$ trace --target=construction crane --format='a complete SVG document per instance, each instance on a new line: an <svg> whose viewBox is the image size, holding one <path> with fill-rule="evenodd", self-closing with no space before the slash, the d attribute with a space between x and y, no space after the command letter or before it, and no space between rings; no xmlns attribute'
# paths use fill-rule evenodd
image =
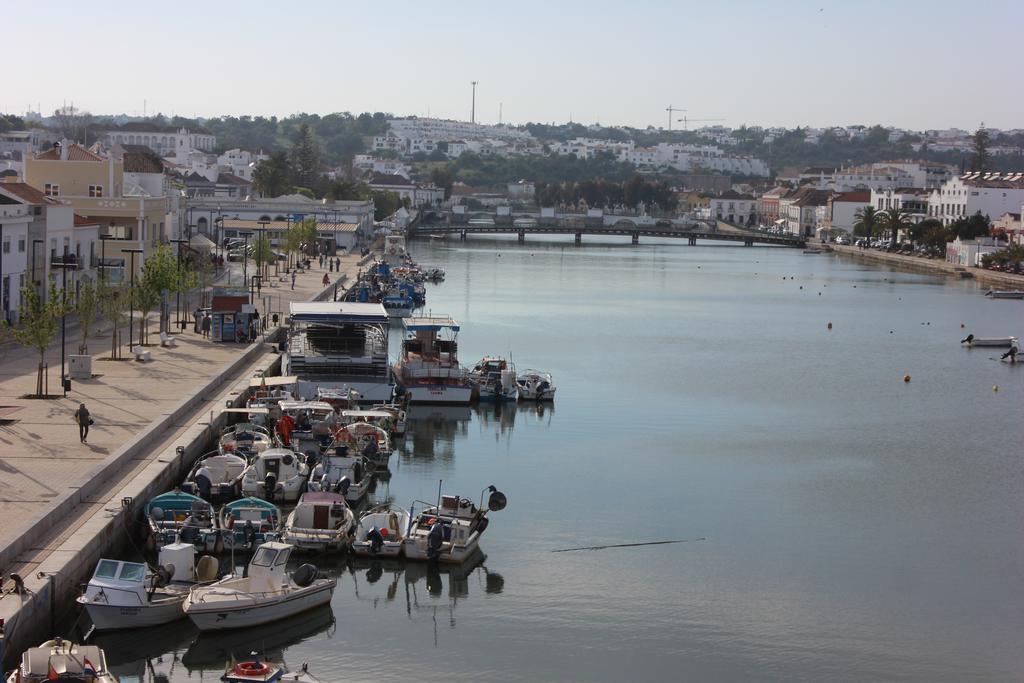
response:
<svg viewBox="0 0 1024 683"><path fill-rule="evenodd" d="M672 120L673 112L683 112L688 111L685 109L675 108L670 104L666 109L669 115L668 120L668 130L671 131L672 129Z"/></svg>
<svg viewBox="0 0 1024 683"><path fill-rule="evenodd" d="M703 122L720 121L724 121L724 118L700 118L696 119L685 117L676 120L684 123L684 131L688 129L687 127L689 122Z"/></svg>

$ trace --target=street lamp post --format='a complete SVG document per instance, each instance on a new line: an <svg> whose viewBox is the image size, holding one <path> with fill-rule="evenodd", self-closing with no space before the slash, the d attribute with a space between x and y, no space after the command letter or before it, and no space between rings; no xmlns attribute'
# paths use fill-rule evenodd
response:
<svg viewBox="0 0 1024 683"><path fill-rule="evenodd" d="M268 247L269 249L269 242L266 238L266 229L269 222L262 220L257 222L261 226L260 235L260 240L261 246ZM261 275L268 269L268 265L265 261L266 254L260 253L262 262L256 262L257 270Z"/></svg>
<svg viewBox="0 0 1024 683"><path fill-rule="evenodd" d="M178 273L179 279L181 272L181 244L187 242L187 240L177 239L173 239L169 241L177 244L177 261ZM180 292L180 288L176 293L176 311L177 319L176 324L181 330L181 315ZM188 306L188 302L186 299L186 307Z"/></svg>
<svg viewBox="0 0 1024 683"><path fill-rule="evenodd" d="M37 261L36 244L41 243L45 244L45 240L41 239L32 239L32 264L31 275L34 289L36 293L37 297L39 297L39 283L36 277L36 267Z"/></svg>
<svg viewBox="0 0 1024 683"><path fill-rule="evenodd" d="M121 252L131 254L130 277L130 295L129 299L130 307L129 332L129 351L131 351L132 343L134 305L135 263L135 255L144 253L144 249L122 249ZM140 338L140 345L143 339Z"/></svg>
<svg viewBox="0 0 1024 683"><path fill-rule="evenodd" d="M243 286L248 278L247 271L248 256L249 256L248 250L249 238L254 234L250 232L243 233L244 240L243 261Z"/></svg>
<svg viewBox="0 0 1024 683"><path fill-rule="evenodd" d="M61 320L61 381L63 396L66 397L68 384L65 367L66 341L66 314L67 278L66 274L68 268L77 268L77 263L71 264L69 261L68 244L65 244L60 265L51 262L51 267L60 267L62 271L62 294L65 300L65 305L62 309Z"/></svg>

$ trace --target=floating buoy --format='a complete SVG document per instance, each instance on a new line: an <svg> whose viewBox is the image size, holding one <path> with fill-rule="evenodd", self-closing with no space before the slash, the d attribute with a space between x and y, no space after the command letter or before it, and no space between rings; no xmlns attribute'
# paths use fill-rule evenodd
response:
<svg viewBox="0 0 1024 683"><path fill-rule="evenodd" d="M903 380L905 383L909 383L911 381L911 377L909 374L905 374L903 378Z"/></svg>
<svg viewBox="0 0 1024 683"><path fill-rule="evenodd" d="M831 321L829 321L827 325L827 329L830 330L833 328L833 325Z"/></svg>
<svg viewBox="0 0 1024 683"><path fill-rule="evenodd" d="M803 288L803 286L800 286L799 289L802 290Z"/></svg>
<svg viewBox="0 0 1024 683"><path fill-rule="evenodd" d="M999 390L999 386L997 385L993 385L993 389L992 387L993 392L998 392Z"/></svg>
<svg viewBox="0 0 1024 683"><path fill-rule="evenodd" d="M818 296L820 296L823 294L820 292L818 292Z"/></svg>
<svg viewBox="0 0 1024 683"><path fill-rule="evenodd" d="M895 332L892 330L890 330L889 334L893 334Z"/></svg>
<svg viewBox="0 0 1024 683"><path fill-rule="evenodd" d="M961 330L962 329L966 328L965 327L965 326L962 322L960 325Z"/></svg>

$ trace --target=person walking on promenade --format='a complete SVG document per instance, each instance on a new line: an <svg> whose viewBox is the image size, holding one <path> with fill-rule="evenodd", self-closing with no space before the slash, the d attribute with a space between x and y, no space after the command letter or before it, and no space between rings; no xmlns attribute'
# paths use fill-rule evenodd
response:
<svg viewBox="0 0 1024 683"><path fill-rule="evenodd" d="M75 414L76 423L78 423L81 443L87 443L87 438L91 421L91 417L89 412L84 403L81 403Z"/></svg>
<svg viewBox="0 0 1024 683"><path fill-rule="evenodd" d="M291 274L291 289L294 290L296 279L296 271L293 270Z"/></svg>
<svg viewBox="0 0 1024 683"><path fill-rule="evenodd" d="M328 286L330 282L330 279L327 273L325 273L322 280L322 283L324 287Z"/></svg>
<svg viewBox="0 0 1024 683"><path fill-rule="evenodd" d="M209 338L212 322L211 316L207 314L203 317L201 326L202 334L203 338Z"/></svg>

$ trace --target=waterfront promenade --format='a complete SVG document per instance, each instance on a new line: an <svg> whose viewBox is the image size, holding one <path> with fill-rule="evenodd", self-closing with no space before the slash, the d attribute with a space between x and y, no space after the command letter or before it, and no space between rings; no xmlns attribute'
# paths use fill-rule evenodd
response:
<svg viewBox="0 0 1024 683"><path fill-rule="evenodd" d="M74 382L67 397L45 400L23 398L35 389L36 353L18 347L5 349L0 367L0 406L4 407L0 429L0 509L4 522L0 527L0 569L5 593L14 587L9 578L12 571L22 575L29 590L41 590L40 569L71 559L68 541L98 517L100 526L121 508L121 497L135 479L166 469L167 453L174 454L175 445L189 441L190 431L199 435L230 398L243 389L254 372L271 364L276 357L268 344L242 345L210 342L189 329L175 336L177 348L150 346L151 362L110 361L110 331L89 341L93 357L93 379ZM286 312L289 301L309 300L323 290L322 279L326 269L314 268L298 276L294 291L287 280L272 289ZM81 444L73 415L79 404L85 402L95 422L90 430L87 444ZM59 344L47 354L50 365L50 394L60 393ZM343 257L341 272L327 272L332 284L341 276L356 277L359 255ZM0 596L0 617L9 619L21 606L19 595ZM68 339L68 349L77 349L77 337ZM83 533L76 543L88 543L91 535ZM76 498L76 490L89 492Z"/></svg>
<svg viewBox="0 0 1024 683"><path fill-rule="evenodd" d="M1017 275L978 268L966 268L943 260L904 255L872 249L862 249L852 246L829 244L828 247L838 254L878 265L885 265L946 276L959 277L965 272L983 285L999 289L1024 289L1024 275Z"/></svg>

